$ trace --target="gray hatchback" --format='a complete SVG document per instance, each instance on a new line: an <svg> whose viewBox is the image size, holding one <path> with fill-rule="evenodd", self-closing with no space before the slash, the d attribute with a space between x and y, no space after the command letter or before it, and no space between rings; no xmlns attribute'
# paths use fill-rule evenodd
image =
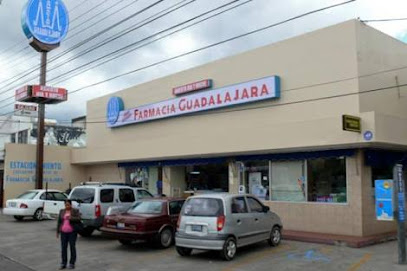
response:
<svg viewBox="0 0 407 271"><path fill-rule="evenodd" d="M277 246L281 240L281 234L282 224L278 215L270 211L268 206L264 206L255 196L249 195L237 195L226 193L216 193L189 197L183 207L178 221L176 237L176 250L182 256L187 256L191 254L192 249L217 250L221 252L222 257L226 260L232 260L236 254L237 248L247 245L267 240L271 246Z"/></svg>

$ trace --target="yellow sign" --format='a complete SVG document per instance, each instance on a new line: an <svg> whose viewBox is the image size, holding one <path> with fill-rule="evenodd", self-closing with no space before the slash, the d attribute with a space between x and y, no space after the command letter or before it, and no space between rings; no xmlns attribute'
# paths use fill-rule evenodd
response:
<svg viewBox="0 0 407 271"><path fill-rule="evenodd" d="M343 130L348 131L359 132L360 134L361 130L361 120L359 117L348 115L342 115L342 118Z"/></svg>

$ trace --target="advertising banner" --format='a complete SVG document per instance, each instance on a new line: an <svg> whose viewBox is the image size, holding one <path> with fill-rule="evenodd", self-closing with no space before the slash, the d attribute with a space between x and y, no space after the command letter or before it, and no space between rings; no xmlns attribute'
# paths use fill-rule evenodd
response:
<svg viewBox="0 0 407 271"><path fill-rule="evenodd" d="M376 214L377 220L386 221L394 221L394 184L393 180L375 180L375 184L376 206Z"/></svg>

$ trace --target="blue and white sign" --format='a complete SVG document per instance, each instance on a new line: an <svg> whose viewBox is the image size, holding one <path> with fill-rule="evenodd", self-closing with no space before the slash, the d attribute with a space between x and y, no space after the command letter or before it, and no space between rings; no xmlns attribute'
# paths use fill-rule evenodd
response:
<svg viewBox="0 0 407 271"><path fill-rule="evenodd" d="M405 222L405 196L403 192L399 192L398 195L398 203L399 221Z"/></svg>
<svg viewBox="0 0 407 271"><path fill-rule="evenodd" d="M367 141L371 141L373 137L373 133L370 131L365 131L363 135L365 140Z"/></svg>
<svg viewBox="0 0 407 271"><path fill-rule="evenodd" d="M375 184L376 206L376 214L377 220L386 221L394 221L394 206L393 202L394 188L394 184L393 180L375 180Z"/></svg>
<svg viewBox="0 0 407 271"><path fill-rule="evenodd" d="M206 91L183 96L155 103L143 105L133 108L125 110L121 109L118 116L117 108L118 110L117 102L112 98L109 102L107 108L107 118L108 116L107 126L112 128L132 124L136 124L161 119L211 110L257 102L272 99L276 99L280 97L280 80L279 76L270 76L236 84Z"/></svg>
<svg viewBox="0 0 407 271"><path fill-rule="evenodd" d="M22 24L23 30L27 38L29 39L33 37L42 43L52 45L60 43L64 39L67 34L69 26L69 18L67 8L61 0L29 0L29 1L23 10L22 17Z"/></svg>
<svg viewBox="0 0 407 271"><path fill-rule="evenodd" d="M111 98L110 98L108 103L107 106L107 118L108 122L110 125L114 125L117 121L119 117L121 111L124 110L124 105L123 100L119 97L113 97Z"/></svg>

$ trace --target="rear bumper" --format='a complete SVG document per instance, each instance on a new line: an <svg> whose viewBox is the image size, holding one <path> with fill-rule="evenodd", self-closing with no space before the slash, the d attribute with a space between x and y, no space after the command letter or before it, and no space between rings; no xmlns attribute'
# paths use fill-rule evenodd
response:
<svg viewBox="0 0 407 271"><path fill-rule="evenodd" d="M176 233L176 239L175 237L176 246L198 249L209 250L222 250L226 239L227 239L227 235L220 235L216 237L201 237L188 235L184 234Z"/></svg>
<svg viewBox="0 0 407 271"><path fill-rule="evenodd" d="M102 216L95 219L82 219L82 224L83 222L84 227L90 227L98 229L103 225L104 216Z"/></svg>
<svg viewBox="0 0 407 271"><path fill-rule="evenodd" d="M101 227L100 229L103 235L110 238L115 239L136 240L148 240L153 238L159 233L154 231L150 232L136 232L127 230L110 228L105 227Z"/></svg>
<svg viewBox="0 0 407 271"><path fill-rule="evenodd" d="M16 208L5 208L3 209L3 213L4 215L17 216L33 216L35 211L35 210L28 209Z"/></svg>

